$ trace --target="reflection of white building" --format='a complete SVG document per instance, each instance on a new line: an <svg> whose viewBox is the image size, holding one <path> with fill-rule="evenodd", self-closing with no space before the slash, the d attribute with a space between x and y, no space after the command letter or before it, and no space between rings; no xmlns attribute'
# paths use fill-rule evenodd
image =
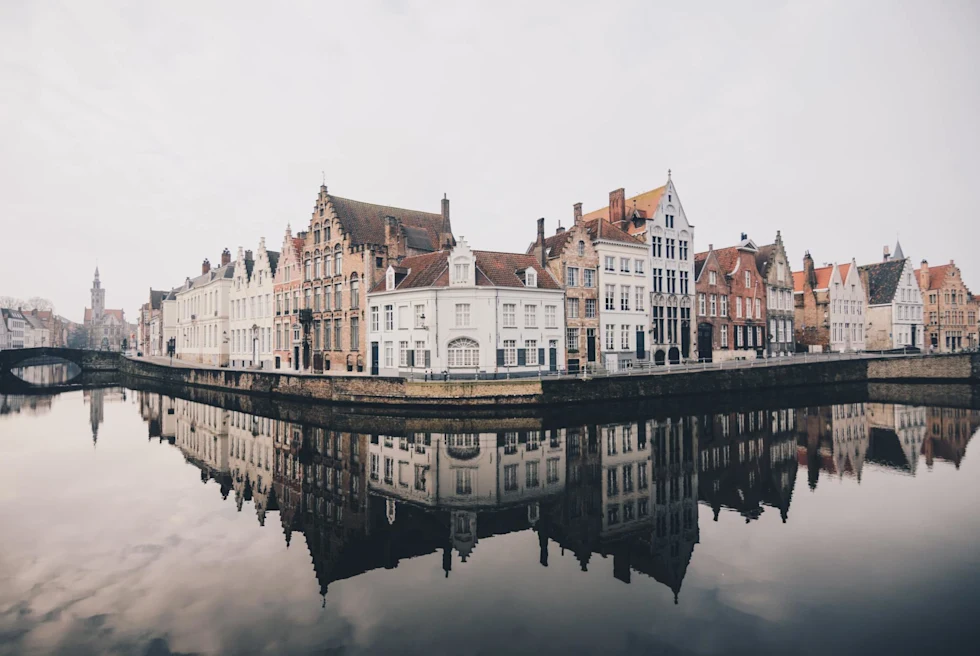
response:
<svg viewBox="0 0 980 656"><path fill-rule="evenodd" d="M279 252L266 250L264 237L253 259L251 251L244 251L240 246L235 264L233 282L230 293L230 357L232 366L273 368L273 304L274 278Z"/></svg>
<svg viewBox="0 0 980 656"><path fill-rule="evenodd" d="M605 536L630 530L643 521L649 522L651 513L651 492L650 488L651 468L651 457L646 435L646 426L635 423L599 425L599 445L603 478L601 502L604 509L601 534Z"/></svg>
<svg viewBox="0 0 980 656"><path fill-rule="evenodd" d="M854 404L839 404L831 407L831 429L834 467L835 472L842 476L846 473L854 475L860 480L864 462L867 455L870 436L865 404L861 403Z"/></svg>
<svg viewBox="0 0 980 656"><path fill-rule="evenodd" d="M221 408L179 399L174 400L176 445L188 460L209 474L226 474L230 471L229 466L228 411Z"/></svg>
<svg viewBox="0 0 980 656"><path fill-rule="evenodd" d="M384 375L431 372L472 377L477 374L526 375L565 368L563 293L557 281L532 255L473 251L462 238L453 249L406 258L397 266L389 266L385 276L368 294L368 339L371 351L371 374Z"/></svg>
<svg viewBox="0 0 980 656"><path fill-rule="evenodd" d="M699 540L697 508L698 494L698 433L692 417L648 421L647 429L652 441L653 484L651 488L655 520L653 546L668 555L668 569L675 569L674 578L682 578L694 546Z"/></svg>
<svg viewBox="0 0 980 656"><path fill-rule="evenodd" d="M252 501L261 526L264 525L266 511L269 509L269 499L273 481L273 460L275 452L273 435L275 420L234 411L229 413L228 433L229 449L229 468L235 493L237 507L240 511L244 501Z"/></svg>
<svg viewBox="0 0 980 656"><path fill-rule="evenodd" d="M895 462L888 463L908 469L911 474L915 475L920 455L927 435L927 409L922 407L888 404L871 403L867 405L868 423L872 429L880 429L894 435L905 463ZM879 443L878 431L875 431L874 452L875 460L895 460L888 457L889 444ZM883 433L880 438L885 439Z"/></svg>

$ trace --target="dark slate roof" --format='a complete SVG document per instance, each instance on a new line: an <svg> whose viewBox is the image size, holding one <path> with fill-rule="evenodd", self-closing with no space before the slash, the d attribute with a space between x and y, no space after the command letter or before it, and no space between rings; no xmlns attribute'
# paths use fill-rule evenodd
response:
<svg viewBox="0 0 980 656"><path fill-rule="evenodd" d="M700 277L701 273L708 258L710 252L695 253L695 273L694 277L697 281Z"/></svg>
<svg viewBox="0 0 980 656"><path fill-rule="evenodd" d="M385 244L384 217L391 216L399 219L405 227L420 229L412 239L417 243L425 236L428 250L435 251L440 247L439 236L442 230L443 218L441 214L431 213L379 205L329 195L328 198L344 230L350 237L351 244Z"/></svg>
<svg viewBox="0 0 980 656"><path fill-rule="evenodd" d="M551 274L544 269L533 255L484 251L473 251L476 261L475 286L524 287L524 282L519 272L532 267L537 273L537 289L562 289ZM397 284L396 289L431 287L445 287L449 285L448 265L449 251L440 251L406 258L400 264L401 269L407 270L407 275ZM385 282L383 279L373 287L372 292L385 291Z"/></svg>
<svg viewBox="0 0 980 656"><path fill-rule="evenodd" d="M433 246L438 244L433 244L430 235L425 229L411 226L404 226L407 246L412 249L426 251L434 251Z"/></svg>
<svg viewBox="0 0 980 656"><path fill-rule="evenodd" d="M775 244L770 244L759 247L756 257L757 268L759 272L764 278L768 275L768 271L772 256L775 250L776 246Z"/></svg>
<svg viewBox="0 0 980 656"><path fill-rule="evenodd" d="M894 300L901 277L902 272L906 264L906 260L890 260L888 261L859 267L859 271L867 276L867 291L870 305L879 305L890 304Z"/></svg>
<svg viewBox="0 0 980 656"><path fill-rule="evenodd" d="M267 254L269 260L271 273L274 276L276 272L280 254L278 251L270 251L266 250Z"/></svg>
<svg viewBox="0 0 980 656"><path fill-rule="evenodd" d="M150 289L150 310L159 310L161 307L161 303L163 299L167 293L166 291L161 291Z"/></svg>
<svg viewBox="0 0 980 656"><path fill-rule="evenodd" d="M586 222L585 227L588 233L593 240L599 239L630 244L643 244L644 242L617 227L605 219L599 218Z"/></svg>

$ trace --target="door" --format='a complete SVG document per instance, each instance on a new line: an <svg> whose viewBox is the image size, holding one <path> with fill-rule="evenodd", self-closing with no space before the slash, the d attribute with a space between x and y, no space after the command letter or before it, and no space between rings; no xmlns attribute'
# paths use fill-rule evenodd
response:
<svg viewBox="0 0 980 656"><path fill-rule="evenodd" d="M253 337L252 360L252 365L257 366L259 362L259 341L257 337Z"/></svg>
<svg viewBox="0 0 980 656"><path fill-rule="evenodd" d="M691 336L690 323L684 320L681 324L681 351L684 358L690 357Z"/></svg>
<svg viewBox="0 0 980 656"><path fill-rule="evenodd" d="M557 371L557 340L549 340L549 370L553 372Z"/></svg>
<svg viewBox="0 0 980 656"><path fill-rule="evenodd" d="M636 356L637 360L643 360L646 358L645 347L645 332L641 329L636 331Z"/></svg>
<svg viewBox="0 0 980 656"><path fill-rule="evenodd" d="M587 362L596 362L596 339L595 328L587 328Z"/></svg>
<svg viewBox="0 0 980 656"><path fill-rule="evenodd" d="M293 367L297 372L300 368L300 350L299 346L294 346L293 351Z"/></svg>
<svg viewBox="0 0 980 656"><path fill-rule="evenodd" d="M700 360L706 362L712 362L713 338L713 325L708 323L703 323L698 325L698 351Z"/></svg>
<svg viewBox="0 0 980 656"><path fill-rule="evenodd" d="M917 344L917 326L913 325L911 327L911 346L915 347Z"/></svg>
<svg viewBox="0 0 980 656"><path fill-rule="evenodd" d="M371 369L370 374L374 376L379 375L379 342L371 342Z"/></svg>

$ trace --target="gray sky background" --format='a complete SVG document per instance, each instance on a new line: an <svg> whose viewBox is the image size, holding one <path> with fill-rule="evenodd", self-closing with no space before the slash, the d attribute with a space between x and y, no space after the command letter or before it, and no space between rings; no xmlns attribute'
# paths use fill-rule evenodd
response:
<svg viewBox="0 0 980 656"><path fill-rule="evenodd" d="M149 3L3 1L0 10L0 295L49 297L64 316L80 321L97 260L110 307L123 307L132 321L149 288L168 288L199 272L203 257L216 261L222 248L255 248L261 235L277 250L288 222L297 230L307 224L323 170L331 193L361 200L437 212L444 191L452 201L453 229L480 249L524 250L543 215L549 232L571 220L573 202L582 201L586 211L605 205L610 190L623 186L629 196L661 185L671 167L685 211L696 226L696 250L734 243L742 231L764 244L781 228L795 269L808 248L817 261L877 261L899 233L907 256L937 264L956 259L973 291L980 292L980 266L975 257L980 190L980 4L973 2L755 2L745 3L565 2Z"/></svg>

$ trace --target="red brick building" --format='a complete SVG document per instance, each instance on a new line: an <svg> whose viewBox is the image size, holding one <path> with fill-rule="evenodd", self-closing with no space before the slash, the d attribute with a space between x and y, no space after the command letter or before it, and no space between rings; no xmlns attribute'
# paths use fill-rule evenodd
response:
<svg viewBox="0 0 980 656"><path fill-rule="evenodd" d="M302 330L299 314L301 307L302 275L301 262L306 233L301 231L294 237L290 227L287 227L278 265L274 279L275 316L273 321L274 327L274 355L276 369L286 369L301 370L303 354Z"/></svg>
<svg viewBox="0 0 980 656"><path fill-rule="evenodd" d="M925 259L916 273L923 296L924 327L926 334L926 348L944 352L976 348L978 344L978 303L962 280L960 270L952 260L946 265L931 267Z"/></svg>

